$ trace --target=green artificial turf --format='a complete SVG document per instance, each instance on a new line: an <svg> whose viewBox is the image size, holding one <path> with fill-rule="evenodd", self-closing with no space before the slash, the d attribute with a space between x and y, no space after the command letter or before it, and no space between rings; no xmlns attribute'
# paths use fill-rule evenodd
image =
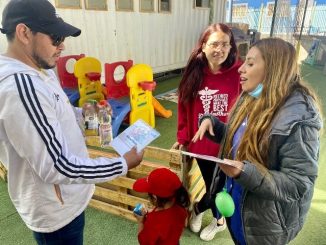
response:
<svg viewBox="0 0 326 245"><path fill-rule="evenodd" d="M106 244L121 245L137 244L137 225L134 223L119 217L90 208L86 208L85 245L104 245ZM325 134L321 137L321 145L319 165L319 176L315 188L315 192L310 210L304 227L295 240L290 243L290 245L306 245L315 244L319 245L326 244L326 234L325 230L326 224L326 178L323 177L326 175L326 139ZM0 180L0 244L6 245L29 244L35 244L31 233L21 220L10 201L6 188L7 184ZM167 119L156 117L156 129L161 133L161 137L154 141L151 145L169 149L175 141L177 112L177 105L172 102L160 100L160 103L167 109L173 110L173 117ZM312 67L308 65L302 65L302 75L317 91L321 98L323 105L324 115L326 115L326 98L325 94L326 88L326 76L322 74L321 67ZM181 239L181 244L193 245L198 244L208 244L229 245L233 244L231 239L227 230L220 233L210 242L205 242L200 240L198 235L191 232L186 228ZM169 91L177 86L180 77L176 77L163 82L159 82L154 93L156 95ZM210 211L207 211L204 218L203 225L207 225L211 219Z"/></svg>
<svg viewBox="0 0 326 245"><path fill-rule="evenodd" d="M170 149L176 140L177 118L177 104L173 102L162 100L158 101L167 109L172 111L173 113L171 118L167 119L160 118L156 117L156 124L155 128L160 132L161 136L154 141L151 145L152 146L160 147L161 148Z"/></svg>

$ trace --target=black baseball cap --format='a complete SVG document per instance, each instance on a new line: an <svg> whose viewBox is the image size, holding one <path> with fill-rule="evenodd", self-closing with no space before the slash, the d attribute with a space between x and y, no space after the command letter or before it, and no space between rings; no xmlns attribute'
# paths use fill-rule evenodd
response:
<svg viewBox="0 0 326 245"><path fill-rule="evenodd" d="M5 34L14 32L17 25L23 23L33 30L33 31L40 32L57 36L66 37L71 36L75 37L80 35L81 30L63 21L63 19L58 16L54 7L48 0L10 0L4 9L2 15L2 28L0 28L1 32Z"/></svg>

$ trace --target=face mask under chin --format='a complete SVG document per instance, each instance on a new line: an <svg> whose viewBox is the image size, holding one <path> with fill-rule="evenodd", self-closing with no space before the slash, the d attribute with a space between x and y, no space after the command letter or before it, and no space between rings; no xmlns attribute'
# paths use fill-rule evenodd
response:
<svg viewBox="0 0 326 245"><path fill-rule="evenodd" d="M263 84L261 83L259 83L255 89L252 91L247 93L249 94L249 95L257 99L258 98L259 98L262 92L263 88Z"/></svg>

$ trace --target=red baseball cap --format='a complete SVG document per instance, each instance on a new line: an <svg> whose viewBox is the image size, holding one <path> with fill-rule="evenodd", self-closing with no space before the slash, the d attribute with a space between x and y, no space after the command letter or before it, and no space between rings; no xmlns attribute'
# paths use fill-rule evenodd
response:
<svg viewBox="0 0 326 245"><path fill-rule="evenodd" d="M159 168L152 171L147 178L143 178L136 180L136 181L133 186L133 190L140 192L150 193L163 198L171 197L175 194L176 190L180 188L182 184L179 178L175 173L170 170L166 168Z"/></svg>

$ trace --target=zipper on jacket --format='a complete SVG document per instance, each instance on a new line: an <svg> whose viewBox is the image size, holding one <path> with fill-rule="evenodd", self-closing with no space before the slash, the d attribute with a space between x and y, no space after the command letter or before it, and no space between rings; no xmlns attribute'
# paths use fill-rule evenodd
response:
<svg viewBox="0 0 326 245"><path fill-rule="evenodd" d="M59 185L58 184L54 184L54 187L56 195L62 205L64 205L64 202L61 194L61 190Z"/></svg>

